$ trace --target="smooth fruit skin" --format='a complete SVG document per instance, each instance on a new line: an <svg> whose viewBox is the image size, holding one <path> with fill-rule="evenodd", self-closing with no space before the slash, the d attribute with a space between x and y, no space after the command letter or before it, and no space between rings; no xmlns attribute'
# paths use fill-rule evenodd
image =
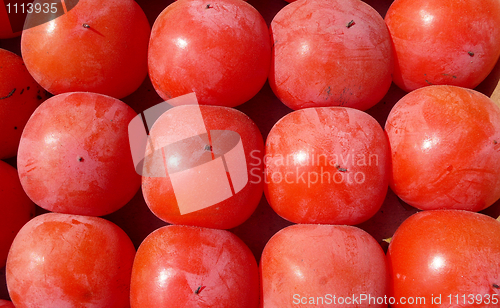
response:
<svg viewBox="0 0 500 308"><path fill-rule="evenodd" d="M91 0L80 0L77 6L64 15L38 26L23 31L21 42L21 49L23 58L30 73L41 86L54 95L63 93L80 91L104 94L117 98L122 98L132 93L140 86L147 74L147 51L150 32L150 26L145 14L137 3L132 0L111 0L107 1ZM30 18L37 18L28 16L25 23L29 23Z"/></svg>
<svg viewBox="0 0 500 308"><path fill-rule="evenodd" d="M358 0L341 1L337 0L303 0L296 1L284 7L274 18L270 27L273 44L273 51L269 82L276 96L286 105L295 110L309 107L342 106L365 110L373 106L381 100L387 92L392 82L393 62L392 44L388 30L381 16L370 5Z"/></svg>
<svg viewBox="0 0 500 308"><path fill-rule="evenodd" d="M465 1L447 0L396 0L391 5L386 15L385 19L393 40L395 53L395 60L394 82L404 90L408 92L425 86L449 84L469 88L475 88L491 72L500 55L500 2L496 0L469 0Z"/></svg>
<svg viewBox="0 0 500 308"><path fill-rule="evenodd" d="M16 169L4 162L0 160L0 199L1 197L0 207L0 268L4 267L5 265L9 249L17 233L25 223L35 216L35 205L29 198L24 191L21 185L18 174Z"/></svg>
<svg viewBox="0 0 500 308"><path fill-rule="evenodd" d="M439 209L456 209L479 211L489 206L500 198L500 113L500 108L484 95L473 90L452 86L429 86L414 91L403 97L391 110L385 126L391 149L392 167L390 185L394 192L407 203L422 210Z"/></svg>
<svg viewBox="0 0 500 308"><path fill-rule="evenodd" d="M397 299L406 298L425 297L425 302L413 305L396 304L392 307L497 307L500 302L500 292L498 288L500 284L500 222L486 215L466 211L454 210L437 210L419 212L406 220L397 230L390 243L387 256L389 260L392 280L391 295ZM438 304L437 296L441 296L441 305ZM474 297L472 302L470 294Z"/></svg>
<svg viewBox="0 0 500 308"><path fill-rule="evenodd" d="M257 308L259 303L259 277L257 263L249 248L235 235L227 231L196 227L171 225L156 230L145 239L139 248L133 266L131 288L131 308L167 307L171 308L192 307L207 308L211 307L226 308Z"/></svg>
<svg viewBox="0 0 500 308"><path fill-rule="evenodd" d="M182 214L179 207L169 173L165 165L160 166L166 170L166 177L142 176L142 189L146 202L153 213L161 219L169 223L221 229L228 229L238 226L248 219L255 210L262 196L263 191L264 149L264 144L261 133L256 125L248 116L233 108L218 106L191 106L187 105L174 107L163 114L155 123L149 133L155 150L160 148L159 144L169 140L182 140L191 146L189 154L182 153L180 159L176 153L170 154L164 152L166 162L170 162L170 158L174 158L178 168L181 169L185 164L191 166L193 161L202 160L207 155L217 155L214 149L210 150L210 143L203 142L202 138L196 139L202 143L188 143L192 141L178 137L185 136L187 132L196 131L198 125L197 118L200 111L203 118L203 125L210 134L210 138L214 138L213 130L224 130L236 132L241 138L247 170L248 181L242 189L223 201L197 211ZM158 167L153 160L146 160L144 166L145 170ZM195 180L199 176L198 171L190 166L189 176ZM198 192L208 189L203 185L192 187ZM206 190L207 195L211 192ZM197 203L198 199L192 202Z"/></svg>
<svg viewBox="0 0 500 308"><path fill-rule="evenodd" d="M266 81L270 66L271 48L267 25L258 11L245 1L237 0L180 0L169 5L158 17L153 25L149 47L149 73L154 87L160 96L165 100L192 92L196 93L200 104L233 107L244 103L257 94Z"/></svg>
<svg viewBox="0 0 500 308"><path fill-rule="evenodd" d="M135 194L140 187L141 177L134 169L128 137L128 124L137 115L129 106L117 99L99 94L78 92L57 95L44 102L32 115L26 126L21 139L17 161L19 175L24 189L30 198L38 205L47 210L62 213L95 216L102 216L115 211L127 203Z"/></svg>
<svg viewBox="0 0 500 308"><path fill-rule="evenodd" d="M22 132L26 123L33 112L46 98L46 93L44 89L37 84L26 68L21 57L7 50L0 49L0 148L0 159L10 158L16 156Z"/></svg>
<svg viewBox="0 0 500 308"><path fill-rule="evenodd" d="M375 214L383 203L388 188L389 164L389 148L387 139L382 129L376 120L364 112L355 109L343 107L318 107L303 109L287 114L274 125L267 138L265 160L266 165L264 190L270 205L281 217L296 223L357 224L367 220Z"/></svg>
<svg viewBox="0 0 500 308"><path fill-rule="evenodd" d="M0 299L0 308L15 308L12 302L10 301Z"/></svg>
<svg viewBox="0 0 500 308"><path fill-rule="evenodd" d="M7 284L10 297L17 308L38 307L62 307L129 307L130 280L135 250L131 241L124 231L114 224L102 218L54 213L48 213L36 217L26 224L17 235L8 256L6 271Z"/></svg>
<svg viewBox="0 0 500 308"><path fill-rule="evenodd" d="M269 241L263 251L260 265L262 285L262 308L317 307L327 307L331 306L346 307L387 307L386 303L378 304L368 303L368 299L361 301L361 294L369 295L374 298L384 298L388 289L388 272L386 258L382 249L375 239L363 230L351 226L298 224L286 227L275 234ZM356 297L358 302L345 303L347 298L351 301ZM344 302L339 302L341 296Z"/></svg>

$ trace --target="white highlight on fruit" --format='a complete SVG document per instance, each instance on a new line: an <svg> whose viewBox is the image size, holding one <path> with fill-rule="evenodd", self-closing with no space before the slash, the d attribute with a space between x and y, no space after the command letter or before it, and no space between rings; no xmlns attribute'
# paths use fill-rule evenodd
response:
<svg viewBox="0 0 500 308"><path fill-rule="evenodd" d="M308 154L306 152L302 151L299 151L293 154L294 163L297 164L304 164L306 163L308 158Z"/></svg>
<svg viewBox="0 0 500 308"><path fill-rule="evenodd" d="M430 13L424 10L420 10L420 15L422 19L422 20L426 26L431 24L434 20L434 15L430 14Z"/></svg>
<svg viewBox="0 0 500 308"><path fill-rule="evenodd" d="M175 275L175 270L171 268L167 268L160 271L157 281L159 287L162 288L166 287L168 280Z"/></svg>
<svg viewBox="0 0 500 308"><path fill-rule="evenodd" d="M437 271L441 269L445 266L446 262L444 258L440 256L437 256L432 259L430 266L433 270Z"/></svg>
<svg viewBox="0 0 500 308"><path fill-rule="evenodd" d="M179 48L184 49L187 47L188 43L185 39L181 38L177 38L175 43Z"/></svg>
<svg viewBox="0 0 500 308"><path fill-rule="evenodd" d="M423 141L422 146L422 150L427 151L431 149L431 148L439 143L440 139L436 136L430 136L432 137L428 137Z"/></svg>

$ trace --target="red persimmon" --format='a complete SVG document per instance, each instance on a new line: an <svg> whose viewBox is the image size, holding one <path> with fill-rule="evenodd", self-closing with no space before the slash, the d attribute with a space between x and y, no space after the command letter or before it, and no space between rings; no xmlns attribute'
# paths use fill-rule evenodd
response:
<svg viewBox="0 0 500 308"><path fill-rule="evenodd" d="M16 156L22 132L26 123L33 112L46 97L46 93L44 89L40 87L29 73L26 68L21 57L7 50L0 49L0 159L10 158Z"/></svg>
<svg viewBox="0 0 500 308"><path fill-rule="evenodd" d="M3 300L0 299L0 308L15 308L12 302L11 301Z"/></svg>
<svg viewBox="0 0 500 308"><path fill-rule="evenodd" d="M132 0L80 0L76 6L65 14L50 21L23 31L21 42L22 55L28 70L39 84L52 94L59 94L67 92L84 91L93 92L107 95L117 98L122 98L132 93L140 86L147 74L147 51L150 32L150 27L146 16L138 4ZM26 23L30 23L31 18L39 18L35 12L27 16Z"/></svg>
<svg viewBox="0 0 500 308"><path fill-rule="evenodd" d="M130 279L135 252L135 248L126 233L114 224L102 218L54 213L49 213L35 217L23 227L14 240L7 260L6 273L7 285L11 299L16 307L97 307L129 307Z"/></svg>
<svg viewBox="0 0 500 308"><path fill-rule="evenodd" d="M498 261L500 257L500 222L486 215L466 211L452 210L436 210L419 212L408 218L397 230L390 243L387 256L390 263L390 273L392 282L389 295L396 299L394 307L419 307L423 308L436 307L474 307L489 308L498 307L500 302L500 265ZM414 301L414 305L408 305L407 299ZM400 301L405 298L405 302Z"/></svg>
<svg viewBox="0 0 500 308"><path fill-rule="evenodd" d="M151 176L144 174L142 181L142 188L145 200L152 212L161 219L170 223L224 229L229 229L239 225L249 218L256 208L262 196L263 188L262 174L264 167L263 161L264 147L262 136L258 128L250 118L236 109L220 106L186 105L173 108L164 113L154 124L150 132L151 145L160 156L160 160L149 159L145 160L144 167L145 172L154 173L156 168L164 173L159 176Z"/></svg>
<svg viewBox="0 0 500 308"><path fill-rule="evenodd" d="M465 1L447 0L396 0L391 5L386 15L385 19L393 40L395 52L395 61L394 82L405 91L409 91L429 85L441 85L445 84L471 88L476 87L492 70L500 55L500 2L496 0L469 0Z"/></svg>
<svg viewBox="0 0 500 308"><path fill-rule="evenodd" d="M389 139L392 159L392 168L390 180L391 188L401 199L413 206L423 210L436 209L457 209L479 211L491 205L500 198L500 114L500 108L484 95L476 91L458 87L441 85L425 87L411 92L398 101L389 114L385 127Z"/></svg>
<svg viewBox="0 0 500 308"><path fill-rule="evenodd" d="M197 95L200 104L234 107L247 101L259 92L266 81L270 65L271 49L267 25L258 11L245 1L237 0L179 0L168 6L158 17L153 26L149 48L149 74L156 91L165 100L193 92Z"/></svg>
<svg viewBox="0 0 500 308"><path fill-rule="evenodd" d="M128 202L140 188L141 178L136 172L133 164L128 137L128 124L137 115L129 106L117 99L100 94L77 92L57 95L44 102L32 115L26 126L21 139L17 161L19 174L24 190L35 203L47 210L62 213L97 216L105 215L117 210Z"/></svg>
<svg viewBox="0 0 500 308"><path fill-rule="evenodd" d="M393 56L390 36L383 19L378 12L367 4L359 0L342 1L338 0L304 0L294 2L284 7L274 18L271 24L271 36L274 43L269 81L276 96L286 105L294 110L309 107L342 106L365 110L379 102L387 92L392 82Z"/></svg>
<svg viewBox="0 0 500 308"><path fill-rule="evenodd" d="M260 265L262 285L262 308L322 307L337 306L342 307L387 307L384 301L388 288L388 272L385 255L382 249L375 239L361 229L351 226L317 225L298 224L284 228L274 235L265 246Z"/></svg>
<svg viewBox="0 0 500 308"><path fill-rule="evenodd" d="M318 107L299 110L287 115L277 122L271 130L267 138L265 160L266 165L265 178L265 193L271 207L282 217L290 221L298 223L357 224L367 220L375 214L383 203L388 188L389 166L389 151L388 142L381 127L375 119L363 112L355 109L342 107Z"/></svg>
<svg viewBox="0 0 500 308"><path fill-rule="evenodd" d="M230 308L257 308L259 303L259 277L257 263L249 248L235 235L227 231L196 227L171 225L156 230L145 239L138 249L133 268L131 286L131 308L156 307L207 307Z"/></svg>

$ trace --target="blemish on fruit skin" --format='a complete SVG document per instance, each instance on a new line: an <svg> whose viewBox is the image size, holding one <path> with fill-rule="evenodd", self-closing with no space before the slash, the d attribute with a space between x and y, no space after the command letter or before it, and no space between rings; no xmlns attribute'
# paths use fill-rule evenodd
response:
<svg viewBox="0 0 500 308"><path fill-rule="evenodd" d="M336 167L338 171L343 172L347 172L347 169L345 168L340 167L340 165L336 164L335 167Z"/></svg>
<svg viewBox="0 0 500 308"><path fill-rule="evenodd" d="M15 93L16 89L15 87L7 96L1 97L0 96L0 100L2 99L6 99L10 97Z"/></svg>
<svg viewBox="0 0 500 308"><path fill-rule="evenodd" d="M352 20L346 25L347 28L351 28L354 24L355 26L355 24L354 20Z"/></svg>
<svg viewBox="0 0 500 308"><path fill-rule="evenodd" d="M86 29L90 28L90 25L89 25L85 23L82 25L84 28L88 28Z"/></svg>
<svg viewBox="0 0 500 308"><path fill-rule="evenodd" d="M201 292L206 286L200 286L196 289L195 294L198 295L201 293Z"/></svg>
<svg viewBox="0 0 500 308"><path fill-rule="evenodd" d="M457 76L444 73L442 74L443 76L452 77L454 79L458 78L457 77Z"/></svg>
<svg viewBox="0 0 500 308"><path fill-rule="evenodd" d="M474 56L474 52L470 51L468 51L469 56L473 57Z"/></svg>
<svg viewBox="0 0 500 308"><path fill-rule="evenodd" d="M77 159L79 162L83 162L84 160L84 158L80 156L78 156Z"/></svg>

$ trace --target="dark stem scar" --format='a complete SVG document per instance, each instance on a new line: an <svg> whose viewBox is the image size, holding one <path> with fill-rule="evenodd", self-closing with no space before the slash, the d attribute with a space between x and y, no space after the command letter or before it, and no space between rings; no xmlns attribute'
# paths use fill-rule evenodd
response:
<svg viewBox="0 0 500 308"><path fill-rule="evenodd" d="M493 143L496 144L499 142L497 140L493 140Z"/></svg>
<svg viewBox="0 0 500 308"><path fill-rule="evenodd" d="M468 52L469 56L473 57L474 56L474 52L470 51Z"/></svg>
<svg viewBox="0 0 500 308"><path fill-rule="evenodd" d="M205 145L204 150L207 151L211 151L212 150L212 146L208 145Z"/></svg>
<svg viewBox="0 0 500 308"><path fill-rule="evenodd" d="M79 162L83 162L84 160L84 158L80 156L78 156L77 159Z"/></svg>
<svg viewBox="0 0 500 308"><path fill-rule="evenodd" d="M346 25L347 28L351 28L354 24L355 26L355 24L354 20L352 20Z"/></svg>
<svg viewBox="0 0 500 308"><path fill-rule="evenodd" d="M347 172L347 169L345 168L341 168L340 165L336 164L335 167L336 167L338 171L343 172Z"/></svg>
<svg viewBox="0 0 500 308"><path fill-rule="evenodd" d="M195 294L198 295L202 292L201 291L206 287L204 286L200 286L196 289Z"/></svg>
<svg viewBox="0 0 500 308"><path fill-rule="evenodd" d="M16 89L15 87L7 96L1 97L0 96L0 100L2 99L6 99L10 97L15 93Z"/></svg>
<svg viewBox="0 0 500 308"><path fill-rule="evenodd" d="M498 284L494 283L492 286L494 287L492 288L499 289L500 289L500 286Z"/></svg>
<svg viewBox="0 0 500 308"><path fill-rule="evenodd" d="M214 7L210 4L207 4L205 8L205 9L209 9Z"/></svg>
<svg viewBox="0 0 500 308"><path fill-rule="evenodd" d="M88 28L86 29L91 28L89 27L91 26L86 23L85 22L82 26L85 28Z"/></svg>

